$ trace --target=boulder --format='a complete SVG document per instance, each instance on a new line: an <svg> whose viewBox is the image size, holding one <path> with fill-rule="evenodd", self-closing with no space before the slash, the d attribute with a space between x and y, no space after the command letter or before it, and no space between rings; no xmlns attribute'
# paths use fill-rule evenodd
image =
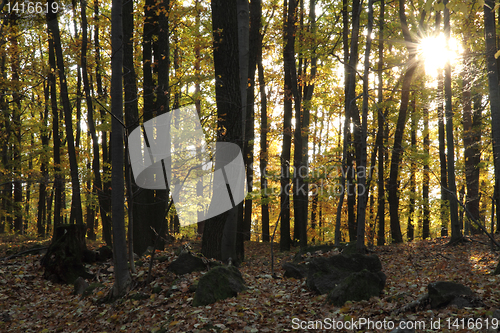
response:
<svg viewBox="0 0 500 333"><path fill-rule="evenodd" d="M453 305L459 308L470 307L475 307L482 306L482 302L474 293L471 289L461 284L445 281L440 281L428 284L428 296L432 309Z"/></svg>
<svg viewBox="0 0 500 333"><path fill-rule="evenodd" d="M238 293L246 289L244 281L241 274L237 268L233 266L219 266L213 268L200 278L193 300L193 306L200 306L214 303L219 300L237 296Z"/></svg>
<svg viewBox="0 0 500 333"><path fill-rule="evenodd" d="M307 266L304 264L299 264L287 262L285 262L282 266L285 272L283 275L284 277L291 278L299 279L303 278L307 276Z"/></svg>
<svg viewBox="0 0 500 333"><path fill-rule="evenodd" d="M371 272L365 269L361 270L363 271L353 273L341 281L328 295L328 301L336 306L341 306L348 301L356 301L367 300L374 296L378 296L382 290L385 283L378 274Z"/></svg>
<svg viewBox="0 0 500 333"><path fill-rule="evenodd" d="M182 275L196 271L202 271L207 269L207 266L201 258L194 256L190 252L184 253L178 255L180 256L169 265L168 270L178 275Z"/></svg>
<svg viewBox="0 0 500 333"><path fill-rule="evenodd" d="M84 292L87 287L89 287L89 285L87 281L84 278L80 277L79 277L75 280L74 285L74 295L83 295Z"/></svg>
<svg viewBox="0 0 500 333"><path fill-rule="evenodd" d="M381 272L382 266L379 258L375 255L365 255L356 253L348 255L342 254L329 257L320 257L311 259L307 264L307 286L312 290L320 294L328 293L338 285L343 280L353 273L362 271L364 269L377 275L382 289L385 284L385 274Z"/></svg>
<svg viewBox="0 0 500 333"><path fill-rule="evenodd" d="M104 262L108 260L113 258L113 253L110 247L106 246L101 246L98 250L97 249L96 260L100 262Z"/></svg>

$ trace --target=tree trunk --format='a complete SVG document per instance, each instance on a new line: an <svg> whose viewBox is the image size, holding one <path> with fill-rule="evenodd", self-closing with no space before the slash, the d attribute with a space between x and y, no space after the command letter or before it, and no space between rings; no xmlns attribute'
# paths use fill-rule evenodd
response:
<svg viewBox="0 0 500 333"><path fill-rule="evenodd" d="M496 50L495 39L496 41L495 18L495 14L493 9L495 6L495 2L491 0L485 0L484 13L486 57L488 75L489 93L492 121L491 119L492 129L493 150L495 173L495 185L496 189L495 194L496 207L498 208L500 203L500 193L499 189L500 181L500 95L498 70L495 57ZM500 214L497 213L497 228L500 222ZM499 273L500 269L500 261L495 272Z"/></svg>
<svg viewBox="0 0 500 333"><path fill-rule="evenodd" d="M403 152L402 141L407 118L407 112L409 100L410 88L414 72L416 67L415 62L415 53L414 48L410 45L413 43L406 20L405 7L405 0L400 0L399 5L399 16L403 31L404 38L407 45L407 48L410 52L408 63L409 65L404 75L403 80L400 106L394 139L390 168L390 175L388 188L389 192L390 224L393 242L398 243L403 242L401 231L399 215L399 205L398 186L399 166L401 155Z"/></svg>
<svg viewBox="0 0 500 333"><path fill-rule="evenodd" d="M13 157L13 165L14 201L14 230L16 233L23 234L23 221L22 202L23 194L21 179L22 172L21 161L21 134L21 95L19 94L20 88L19 65L19 53L17 36L18 32L17 20L18 18L16 13L12 12L9 17L9 21L12 31L10 39L11 47L11 63L13 91L12 96L12 129L14 137L14 141L12 145Z"/></svg>
<svg viewBox="0 0 500 333"><path fill-rule="evenodd" d="M269 242L270 238L269 222L268 191L267 174L268 154L268 144L267 133L269 130L267 111L267 97L265 89L265 83L264 72L262 62L262 53L260 48L258 59L259 88L261 101L261 122L260 151L260 163L261 185L261 197L262 235L262 242Z"/></svg>
<svg viewBox="0 0 500 333"><path fill-rule="evenodd" d="M407 237L408 241L412 241L414 238L414 233L415 229L414 222L415 205L416 189L416 167L415 157L412 156L410 166L410 189L409 210L408 214ZM413 93L412 105L411 112L411 131L410 135L411 145L411 149L415 154L417 150L417 143L416 132L417 128L416 113L416 106L415 93Z"/></svg>
<svg viewBox="0 0 500 333"><path fill-rule="evenodd" d="M123 137L123 86L122 82L123 76L122 70L123 66L123 43L122 6L122 0L112 0L111 25L111 45L112 49L111 66L111 111L113 115L112 122L112 129L110 141L112 149L112 185L113 193L112 200L113 246L114 276L115 280L110 296L113 298L121 297L127 293L131 283L131 279L128 267L127 256L126 238L124 218L124 179L123 168L124 164Z"/></svg>
<svg viewBox="0 0 500 333"><path fill-rule="evenodd" d="M212 0L211 4L212 10L212 19L214 44L213 53L216 82L216 97L218 121L217 141L222 142L229 142L236 143L243 151L243 120L241 110L241 96L238 39L237 2L228 3L221 0ZM233 262L238 263L242 261L243 247L242 238L236 238L237 224L243 213L243 206L240 202L228 211L206 221L202 242L202 253L207 257L211 257L225 261L231 258ZM216 155L216 169L220 168L222 162Z"/></svg>
<svg viewBox="0 0 500 333"><path fill-rule="evenodd" d="M57 14L50 11L47 14L47 25L49 32L53 37L60 82L60 93L64 112L66 136L66 141L68 145L68 150L72 188L71 215L70 221L78 224L83 224L80 190L80 183L78 173L78 168L73 131L72 114L68 93L63 54L58 23ZM48 5L50 9L55 0L49 0Z"/></svg>
<svg viewBox="0 0 500 333"><path fill-rule="evenodd" d="M157 45L160 41L164 43L168 41L167 36L159 36L158 32L160 19L157 15L157 11L159 11L158 4L151 0L147 0L144 11L145 19L143 30L143 96L144 104L143 121L145 122L160 114L168 111L168 105L165 109L165 103L161 101L155 101L155 83L153 73L158 68L160 55ZM164 222L164 218L167 202L166 190L160 190L142 189L135 197L133 203L135 205L133 209L134 214L133 219L135 223L133 230L134 249L140 256L147 250L148 246L153 246L156 238L156 233L159 233ZM158 80L158 86L162 85L162 90L165 89L165 78L161 84ZM160 242L159 248L163 248L163 242ZM153 51L156 53L153 60ZM167 58L162 61L168 61ZM164 97L160 95L160 99Z"/></svg>
<svg viewBox="0 0 500 333"><path fill-rule="evenodd" d="M291 62L290 57L293 57L294 48L293 44L294 18L295 1L291 0L289 6L287 0L284 0L284 15L283 20L284 46L283 52L284 72L284 88L283 141L280 162L281 166L281 170L280 217L281 224L280 229L280 251L289 251L291 246L290 231L290 175L291 147L292 129L291 125L293 109L292 81L291 72L291 66L296 66ZM290 6L293 12L289 14ZM290 27L290 20L293 24ZM291 14L291 20L289 17Z"/></svg>
<svg viewBox="0 0 500 333"><path fill-rule="evenodd" d="M452 93L451 86L451 65L449 59L445 65L445 77L444 81L445 91L445 109L446 121L447 155L448 179L448 188L450 213L451 233L450 243L458 241L462 238L458 214L458 203L456 199L455 165L454 148L453 125ZM444 8L444 30L447 46L448 47L450 35L450 15L449 10L447 7L448 0L443 0Z"/></svg>
<svg viewBox="0 0 500 333"><path fill-rule="evenodd" d="M424 108L424 129L422 134L423 136L424 158L423 161L424 164L423 169L423 183L422 188L423 210L422 235L422 239L430 238L430 210L429 193L430 171L430 167L429 163L430 157L430 146L429 123L429 110L426 108Z"/></svg>
<svg viewBox="0 0 500 333"><path fill-rule="evenodd" d="M362 112L361 135L361 139L358 143L358 150L360 154L357 165L358 171L357 194L358 192L357 229L357 241L356 248L359 253L363 252L365 248L364 242L365 236L366 214L366 210L368 194L366 178L367 166L367 126L369 94L368 88L370 61L370 55L372 39L371 37L373 26L373 0L369 0L368 5L368 18L367 37L365 49L364 71L363 82L363 101Z"/></svg>
<svg viewBox="0 0 500 333"><path fill-rule="evenodd" d="M139 125L137 82L134 61L134 47L133 32L134 26L133 1L125 1L123 4L123 36L124 40L123 47L123 67L124 101L125 125L127 129L127 135ZM125 161L125 176L127 180L128 227L128 232L129 260L132 272L135 272L134 255L135 251L133 238L134 222L134 195L139 188L136 184L131 172L130 159ZM129 156L127 151L126 156Z"/></svg>
<svg viewBox="0 0 500 333"><path fill-rule="evenodd" d="M384 118L382 113L383 95L383 76L382 78L384 59L383 57L384 53L384 27L385 5L385 0L380 0L379 27L379 32L378 65L377 69L378 73L378 96L377 100L378 104L377 123L378 127L377 138L377 145L379 150L378 165L378 182L377 186L378 190L378 199L377 208L378 224L377 245L380 246L385 244L385 193L384 158L385 154L384 139Z"/></svg>
<svg viewBox="0 0 500 333"><path fill-rule="evenodd" d="M262 50L261 36L260 32L261 28L262 12L262 0L252 0L250 4L250 19L248 66L248 87L246 95L246 115L245 124L246 122L245 133L246 139L244 155L245 159L247 182L247 192L250 193L253 189L253 176L254 151L255 127L254 123L255 111L255 73L257 65L257 59ZM243 234L246 240L250 240L251 238L252 199L250 198L245 200L244 227Z"/></svg>
<svg viewBox="0 0 500 333"><path fill-rule="evenodd" d="M472 97L472 83L469 75L463 75L462 91L463 107L463 125L464 129L463 138L464 145L465 173L467 192L466 206L475 220L480 220L479 179L480 174L481 150L481 122L482 112L481 103L482 95L477 93ZM474 68L470 56L470 49L466 48L464 56L465 68ZM471 224L469 219L467 223L465 230L470 230L474 233L478 232L478 228Z"/></svg>

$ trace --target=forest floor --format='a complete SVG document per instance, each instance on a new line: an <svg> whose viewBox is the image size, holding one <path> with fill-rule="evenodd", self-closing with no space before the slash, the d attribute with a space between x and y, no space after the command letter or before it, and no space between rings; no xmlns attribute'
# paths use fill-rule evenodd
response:
<svg viewBox="0 0 500 333"><path fill-rule="evenodd" d="M133 276L137 286L126 297L111 304L102 304L99 300L106 296L113 282L113 268L110 262L92 265L87 268L95 274L99 270L98 278L101 285L91 295L84 298L73 295L73 286L54 284L44 279L39 254L22 256L0 261L0 332L270 332L293 331L300 327L307 328L321 320L323 324L342 321L345 329L313 330L308 331L358 332L389 332L391 323L396 325L402 319L426 324L416 332L486 332L485 328L495 323L491 318L493 311L500 308L500 276L490 275L498 261L498 254L491 251L488 239L483 236L474 236L471 241L454 246L447 246L448 238L377 247L373 251L380 257L387 280L382 296L359 302L348 302L340 308L326 303L326 295L319 296L308 290L303 279L271 278L270 244L247 242L245 250L246 261L241 265L240 270L248 288L237 296L208 306L192 307L193 292L189 288L193 282L200 278L201 273L193 273L178 277L167 271L168 264L176 258L174 250L183 245L178 242L155 254L164 262L155 261L151 284L146 283L149 256L141 258L143 264ZM485 306L481 308L447 308L432 311L429 307L395 315L394 311L415 300L427 292L427 284L442 280L463 283L481 296ZM12 237L0 238L0 259L29 247L35 242ZM280 278L283 273L281 263L292 260L296 251L279 253L275 244L275 271ZM347 322L357 324L361 318L375 325L385 325L385 329L369 329L365 326L350 331ZM199 251L199 242L193 242L193 252ZM101 244L91 243L89 248L97 248ZM467 327L473 319L473 329Z"/></svg>

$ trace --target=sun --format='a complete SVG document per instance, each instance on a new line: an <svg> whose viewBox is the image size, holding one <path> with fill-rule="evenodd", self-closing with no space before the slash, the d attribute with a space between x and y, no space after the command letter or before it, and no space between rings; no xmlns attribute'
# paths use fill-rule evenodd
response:
<svg viewBox="0 0 500 333"><path fill-rule="evenodd" d="M443 69L448 60L452 65L457 62L459 56L462 51L460 43L454 37L450 37L449 43L449 47L446 46L446 39L443 33L437 35L425 37L419 41L418 46L417 56L424 64L426 74L436 78L439 69Z"/></svg>

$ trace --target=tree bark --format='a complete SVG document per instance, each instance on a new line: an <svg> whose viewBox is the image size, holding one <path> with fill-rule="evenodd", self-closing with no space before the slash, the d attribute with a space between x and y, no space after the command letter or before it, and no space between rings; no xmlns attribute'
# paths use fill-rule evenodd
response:
<svg viewBox="0 0 500 333"><path fill-rule="evenodd" d="M78 173L78 168L73 131L72 114L68 93L63 54L58 23L57 14L50 11L47 14L47 24L49 31L54 40L54 45L56 56L56 61L59 74L61 99L63 106L65 123L66 137L66 141L68 146L68 150L72 188L71 215L70 219L72 223L83 224L82 208L81 204L80 183ZM49 0L48 5L51 9L55 0Z"/></svg>
<svg viewBox="0 0 500 333"><path fill-rule="evenodd" d="M260 163L261 185L261 197L262 235L262 242L269 242L270 238L269 220L268 189L267 177L268 151L268 143L267 134L269 130L267 111L267 97L265 89L265 83L264 72L262 62L262 52L259 50L258 63L259 87L261 103L261 122L260 151Z"/></svg>
<svg viewBox="0 0 500 333"><path fill-rule="evenodd" d="M488 74L489 94L491 113L493 151L495 172L495 186L497 190L495 193L496 208L500 207L500 193L499 189L500 179L500 98L499 77L495 54L497 50L495 43L496 39L495 20L495 14L493 10L495 6L495 2L491 0L486 0L484 8L485 41L486 51L486 58ZM500 222L500 214L497 214L497 227ZM496 271L500 271L500 261Z"/></svg>
<svg viewBox="0 0 500 333"><path fill-rule="evenodd" d="M445 65L445 76L444 80L445 96L446 133L447 143L447 156L448 178L448 189L450 197L449 204L450 212L451 234L450 242L452 243L457 241L462 238L458 214L458 204L456 199L455 201L456 193L455 168L453 124L452 94L451 85L451 65L449 59ZM448 7L447 9L448 0L443 0L444 8L444 30L447 46L448 47L450 36L450 15Z"/></svg>
<svg viewBox="0 0 500 333"><path fill-rule="evenodd" d="M378 224L377 245L380 246L385 244L385 183L384 158L385 154L384 139L384 118L382 112L382 104L384 100L383 95L383 76L382 78L384 59L384 32L385 0L380 0L379 27L379 38L378 59L379 59L377 67L378 75L378 96L377 100L378 104L377 123L378 127L377 138L377 145L379 150L378 165L378 182L377 186L378 190L377 214L378 218Z"/></svg>
<svg viewBox="0 0 500 333"><path fill-rule="evenodd" d="M112 0L111 23L111 45L112 49L111 66L111 111L113 115L112 122L112 129L110 142L112 149L112 187L113 191L112 202L113 244L114 278L115 277L113 288L110 295L113 298L121 297L127 293L131 283L131 279L128 267L127 256L126 238L124 218L124 179L123 168L124 164L123 137L123 86L122 82L123 76L123 47L122 0Z"/></svg>
<svg viewBox="0 0 500 333"><path fill-rule="evenodd" d="M228 3L222 0L212 0L211 4L212 10L213 37L214 39L213 52L216 83L216 97L218 121L217 141L222 142L229 142L236 143L243 152L243 120L241 110L241 97L238 38L237 6L235 1ZM227 261L230 257L236 265L243 260L243 247L242 238L236 238L238 220L243 213L243 206L240 202L228 211L206 221L202 242L202 252L205 256ZM221 161L216 157L216 170L220 165Z"/></svg>
<svg viewBox="0 0 500 333"><path fill-rule="evenodd" d="M358 197L357 222L357 241L356 248L359 253L363 252L365 248L364 241L365 237L366 215L366 210L368 194L368 190L366 185L367 159L367 126L369 94L368 88L370 61L370 55L372 39L371 37L373 26L373 0L369 0L368 5L368 18L367 37L365 49L364 71L363 80L363 97L362 116L360 141L358 143L358 150L360 154L357 165L358 171L357 193Z"/></svg>
<svg viewBox="0 0 500 333"><path fill-rule="evenodd" d="M404 38L410 53L408 61L409 65L404 75L403 80L400 107L396 128L390 166L390 175L388 187L389 192L390 224L393 242L398 243L403 242L400 224L399 213L399 202L398 187L399 165L401 157L403 152L402 141L407 118L407 112L409 100L410 88L416 67L415 62L415 51L411 44L413 43L407 24L405 10L405 0L399 1L399 16L403 31Z"/></svg>

